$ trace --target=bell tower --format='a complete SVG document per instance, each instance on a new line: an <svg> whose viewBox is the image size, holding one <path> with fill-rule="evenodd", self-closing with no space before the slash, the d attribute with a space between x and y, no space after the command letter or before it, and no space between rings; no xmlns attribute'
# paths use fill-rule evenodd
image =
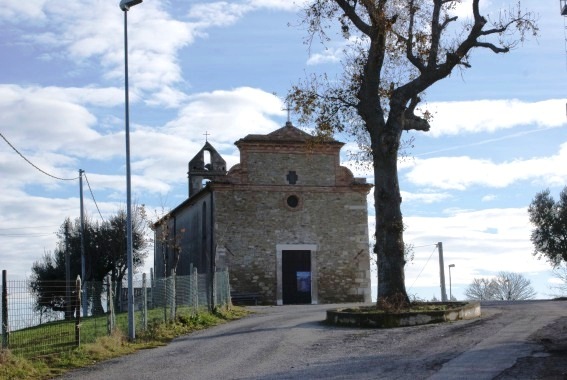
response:
<svg viewBox="0 0 567 380"><path fill-rule="evenodd" d="M189 197L193 196L203 188L206 180L213 180L226 176L226 162L210 143L207 141L201 150L189 161L188 168L189 190Z"/></svg>

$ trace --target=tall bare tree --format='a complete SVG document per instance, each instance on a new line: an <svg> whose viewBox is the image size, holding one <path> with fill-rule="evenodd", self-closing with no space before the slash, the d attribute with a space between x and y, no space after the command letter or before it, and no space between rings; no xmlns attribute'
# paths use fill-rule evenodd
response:
<svg viewBox="0 0 567 380"><path fill-rule="evenodd" d="M319 35L324 42L330 40L332 31L339 29L346 46L342 77L312 76L293 88L288 97L301 117L300 122L315 124L317 131L324 137L336 132L347 132L355 135L372 161L375 181L374 196L376 215L375 246L378 262L378 298L400 297L408 301L404 280L404 254L403 225L397 163L404 130L430 131L430 115L425 111L419 112L418 107L422 93L434 84L450 75L457 68L470 68L470 55L474 49L490 50L495 53L507 53L529 34L536 34L537 28L533 15L528 12L522 12L520 6L501 13L492 19L481 14L478 0L470 1L471 18L459 23L453 11L462 1L439 0L314 0L305 5L303 21L308 30L308 43Z"/></svg>
<svg viewBox="0 0 567 380"><path fill-rule="evenodd" d="M468 299L477 300L493 300L508 301L527 300L535 298L537 294L531 285L531 281L521 274L512 272L499 272L496 278L489 279L485 278L477 279L476 277L465 291L465 295Z"/></svg>

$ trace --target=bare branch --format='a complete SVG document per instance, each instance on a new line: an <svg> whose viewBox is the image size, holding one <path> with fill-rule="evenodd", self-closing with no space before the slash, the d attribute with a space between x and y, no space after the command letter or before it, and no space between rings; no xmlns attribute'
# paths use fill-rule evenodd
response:
<svg viewBox="0 0 567 380"><path fill-rule="evenodd" d="M347 0L336 0L336 2L345 14L354 25L363 33L368 36L372 35L371 34L371 26L369 25L360 18L356 11L357 1L352 6Z"/></svg>
<svg viewBox="0 0 567 380"><path fill-rule="evenodd" d="M441 26L441 30L444 30L450 22L453 22L457 20L458 18L458 16L453 16L455 17L446 18Z"/></svg>
<svg viewBox="0 0 567 380"><path fill-rule="evenodd" d="M472 7L473 11L473 15L475 24L483 22L484 23L486 23L486 20L480 15L479 6L479 0L473 0Z"/></svg>
<svg viewBox="0 0 567 380"><path fill-rule="evenodd" d="M409 61L422 73L426 68L422 61L413 54L413 49L414 41L413 37L416 8L414 5L414 0L411 0L409 5L410 9L410 17L408 29L408 38L404 39L406 43L406 56Z"/></svg>
<svg viewBox="0 0 567 380"><path fill-rule="evenodd" d="M428 67L435 67L437 62L440 44L440 41L443 28L441 26L439 22L441 10L442 2L439 0L435 0L433 10L431 18L431 37L429 54L428 61Z"/></svg>
<svg viewBox="0 0 567 380"><path fill-rule="evenodd" d="M491 50L495 53L505 53L509 52L510 49L507 47L499 47L491 43L482 42L478 42L473 45L473 47L478 47L487 48Z"/></svg>

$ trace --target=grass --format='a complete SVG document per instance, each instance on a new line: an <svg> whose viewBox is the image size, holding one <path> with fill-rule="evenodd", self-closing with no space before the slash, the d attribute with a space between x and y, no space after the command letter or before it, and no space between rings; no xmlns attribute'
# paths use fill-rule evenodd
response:
<svg viewBox="0 0 567 380"><path fill-rule="evenodd" d="M19 331L13 333L10 338L19 344L12 350L0 350L0 380L39 380L48 379L62 374L72 369L91 365L104 360L129 354L142 349L152 348L166 344L175 337L240 318L248 314L246 309L235 307L219 309L213 313L202 311L194 313L192 309L178 309L176 320L169 322L163 322L163 310L152 310L148 316L149 321L147 330L137 332L135 343L129 341L122 331L126 331L127 321L127 313L117 315L117 328L113 334L95 337L100 326L106 327L106 316L86 318L81 324L81 347L74 347L74 327L72 328L73 334L73 343L63 350L59 347L48 349L43 348L38 351L38 341L46 340L63 331L68 332L69 328L63 325L74 325L69 322L61 322L51 323ZM23 350L24 344L31 345L31 349Z"/></svg>

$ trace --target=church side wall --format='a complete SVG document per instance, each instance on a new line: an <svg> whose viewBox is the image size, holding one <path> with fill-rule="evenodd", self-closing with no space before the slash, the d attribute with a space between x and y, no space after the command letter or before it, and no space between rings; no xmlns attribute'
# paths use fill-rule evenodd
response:
<svg viewBox="0 0 567 380"><path fill-rule="evenodd" d="M277 300L277 272L276 245L314 245L318 248L316 253L317 291L317 302L322 303L370 301L370 277L368 247L368 230L366 194L353 191L347 187L311 187L285 186L264 188L259 186L245 188L236 186L215 191L216 215L216 235L217 247L224 249L227 263L230 269L232 289L239 292L259 292L263 297L265 303L274 304ZM285 201L290 194L299 197L299 204L295 209L288 206Z"/></svg>
<svg viewBox="0 0 567 380"><path fill-rule="evenodd" d="M167 225L167 231L163 225L156 229L155 240L155 273L158 278L171 275L171 271L175 266L176 275L185 276L191 274L191 268L196 268L199 273L209 273L211 264L210 247L212 226L211 221L210 196L205 196L195 201L192 205L167 216L164 221Z"/></svg>

